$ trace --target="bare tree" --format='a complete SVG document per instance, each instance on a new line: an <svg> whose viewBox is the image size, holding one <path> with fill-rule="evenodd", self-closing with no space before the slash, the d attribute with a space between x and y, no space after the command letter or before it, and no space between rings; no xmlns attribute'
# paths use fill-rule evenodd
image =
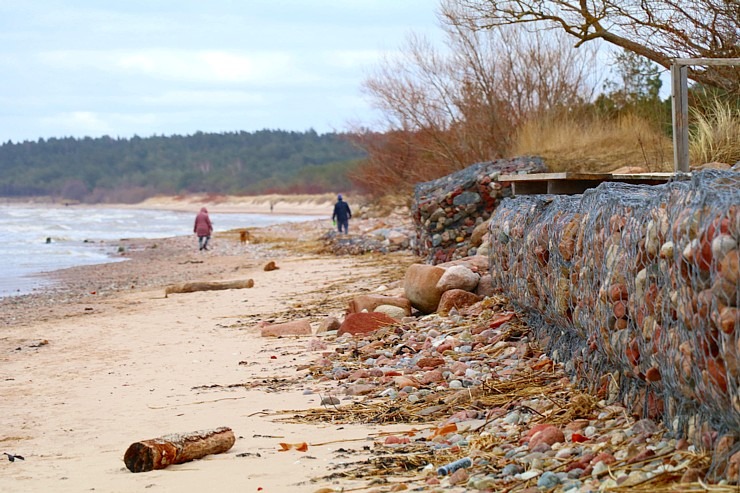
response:
<svg viewBox="0 0 740 493"><path fill-rule="evenodd" d="M486 30L511 25L531 25L536 28L548 28L558 29L577 39L576 46L595 40L602 40L640 55L666 68L670 68L673 58L740 58L740 2L736 0L477 0L444 0L442 9L445 15L463 19L474 29ZM689 77L698 82L740 95L740 68L729 66L698 67L690 67Z"/></svg>
<svg viewBox="0 0 740 493"><path fill-rule="evenodd" d="M423 38L411 37L398 58L386 58L363 85L371 101L384 117L382 137L372 132L361 132L356 142L368 151L370 167L360 171L355 177L371 189L373 184L386 188L395 182L411 186L416 182L435 178L477 162L505 156L517 129L526 119L555 107L566 106L589 99L592 95L594 50L577 50L567 44L565 34L539 32L527 33L515 27L495 30L475 30L454 15L445 15L442 20L447 37L448 50L440 51Z"/></svg>

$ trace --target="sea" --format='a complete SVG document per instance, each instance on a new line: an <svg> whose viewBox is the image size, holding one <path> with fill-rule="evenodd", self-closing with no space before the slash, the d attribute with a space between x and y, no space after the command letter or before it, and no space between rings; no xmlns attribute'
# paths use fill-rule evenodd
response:
<svg viewBox="0 0 740 493"><path fill-rule="evenodd" d="M161 238L188 235L192 234L195 212L100 207L2 204L0 210L0 298L31 293L51 283L40 274L70 267L124 261L117 253L117 247L100 241L133 238ZM210 213L215 232L326 218L324 216L227 213L217 214Z"/></svg>

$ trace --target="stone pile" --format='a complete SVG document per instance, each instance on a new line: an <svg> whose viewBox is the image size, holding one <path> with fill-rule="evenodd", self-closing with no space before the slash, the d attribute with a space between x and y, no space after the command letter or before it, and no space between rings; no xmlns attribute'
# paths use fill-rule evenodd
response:
<svg viewBox="0 0 740 493"><path fill-rule="evenodd" d="M538 338L579 386L612 402L623 402L634 413L649 419L663 419L671 432L718 451L714 473L723 474L728 457L740 453L740 184L740 172L701 171L689 178L654 187L606 183L579 196L525 196L503 202L491 219L491 268L494 286L505 289L513 302L530 315Z"/></svg>
<svg viewBox="0 0 740 493"><path fill-rule="evenodd" d="M521 310L493 287L507 271L489 273L489 256L476 255L436 265L412 264L398 286L366 291L350 298L343 320L330 316L262 327L263 335L274 337L307 336L306 350L318 353L313 363L298 368L305 395L319 395L322 408L290 413L293 420L322 422L337 426L346 423L408 424L408 430L377 434L370 452L337 448L336 461L328 464L326 481L336 484L337 478L366 478L368 486L382 478L384 486L368 491L558 491L589 492L640 487L655 491L693 490L710 480L712 492L734 492L740 473L740 453L732 433L696 433L690 437L669 431L655 412L646 417L643 407L620 401L622 384L630 389L626 376L612 375L605 388L597 377L593 389L569 378L588 363L603 361L602 366L591 366L595 376L619 355L605 351L590 334L616 330L616 316L608 328L592 314L593 320L578 319L588 345L566 355L567 341L579 341L564 328L562 336L542 329L545 318L577 319L565 306L573 293L560 281L561 292L548 293L537 310ZM521 214L521 223L499 223L493 248L514 263L530 259L541 272L559 255L577 259L567 251L579 244L579 232L562 233L561 222L570 223L580 198L539 197L523 200L528 207L505 217L509 222ZM560 200L569 206L549 219L547 242L527 245L532 254L505 249L527 236L515 229L533 219L526 211L548 209ZM625 260L618 261L612 245L626 245L628 227L611 218L620 239L610 236L599 248L587 242L577 248L590 248L590 268L596 277L597 265L611 265L612 278L629 273ZM625 301L628 310L633 310L629 295L635 286L628 282L627 297L598 289L593 306L606 303L613 313L616 301ZM608 225L612 215L589 203L588 213L605 219ZM523 281L533 297L541 280L525 275ZM507 295L521 296L519 280L508 279ZM655 396L659 379L637 378ZM315 338L306 334L306 325L319 323ZM546 312L548 308L564 310L560 315ZM361 456L356 463L347 459L355 453ZM556 279L566 275L561 264ZM633 211L637 202L626 199ZM731 213L714 213L729 219ZM715 448L714 459L706 451ZM584 353L594 357L586 362Z"/></svg>
<svg viewBox="0 0 740 493"><path fill-rule="evenodd" d="M412 250L415 240L410 223L400 221L391 225L386 224L378 219L370 219L361 221L350 221L350 234L340 234L334 229L329 230L321 236L321 240L324 244L326 250L336 255L360 255L371 252L384 253Z"/></svg>
<svg viewBox="0 0 740 493"><path fill-rule="evenodd" d="M343 423L408 423L408 430L376 436L370 459L347 464L347 448L338 449L336 464L329 463L328 475L338 470L342 476L390 481L384 488L369 491L557 491L590 492L641 485L698 487L710 467L710 458L696 445L669 435L661 424L650 419L634 419L627 408L580 391L569 381L563 369L543 352L529 326L501 295L489 295L470 305L450 308L445 315L431 308L438 293L448 293L464 285L471 290L470 275L478 260L441 266L412 265L403 283L403 295L359 295L353 298L336 339L331 334L309 341L306 349L320 352L313 364L305 368L306 394L320 393L325 407L293 415L291 419L312 420L339 425ZM725 466L726 476L711 487L714 492L730 492L737 482L740 454L735 454ZM396 317L376 316L383 305L401 308ZM451 271L455 282L439 282Z"/></svg>
<svg viewBox="0 0 740 493"><path fill-rule="evenodd" d="M501 174L537 173L546 171L546 167L540 157L519 157L511 159L503 159L475 164L455 173L432 181L417 184L415 188L415 198L412 211L416 235L415 253L426 259L428 263L437 264L485 252L479 252L486 229L485 223L502 199L511 195L511 184L497 180Z"/></svg>

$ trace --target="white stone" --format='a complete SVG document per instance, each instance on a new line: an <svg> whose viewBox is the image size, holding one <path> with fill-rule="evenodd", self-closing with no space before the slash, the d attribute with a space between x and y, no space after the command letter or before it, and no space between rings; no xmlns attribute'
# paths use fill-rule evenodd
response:
<svg viewBox="0 0 740 493"><path fill-rule="evenodd" d="M474 291L477 286L480 279L479 275L463 265L457 265L447 268L437 283L436 288L441 291L447 291L453 289L460 289L471 292Z"/></svg>

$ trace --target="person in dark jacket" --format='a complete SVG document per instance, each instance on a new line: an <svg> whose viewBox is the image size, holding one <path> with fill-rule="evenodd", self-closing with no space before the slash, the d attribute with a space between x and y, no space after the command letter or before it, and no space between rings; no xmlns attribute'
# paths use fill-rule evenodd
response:
<svg viewBox="0 0 740 493"><path fill-rule="evenodd" d="M343 198L341 194L339 194L333 210L332 220L335 221L339 232L340 233L344 232L346 235L348 232L348 222L352 215L349 205L343 201Z"/></svg>
<svg viewBox="0 0 740 493"><path fill-rule="evenodd" d="M208 250L207 245L213 230L213 227L207 211L206 207L202 207L196 217L194 225L194 233L198 236L199 250Z"/></svg>

